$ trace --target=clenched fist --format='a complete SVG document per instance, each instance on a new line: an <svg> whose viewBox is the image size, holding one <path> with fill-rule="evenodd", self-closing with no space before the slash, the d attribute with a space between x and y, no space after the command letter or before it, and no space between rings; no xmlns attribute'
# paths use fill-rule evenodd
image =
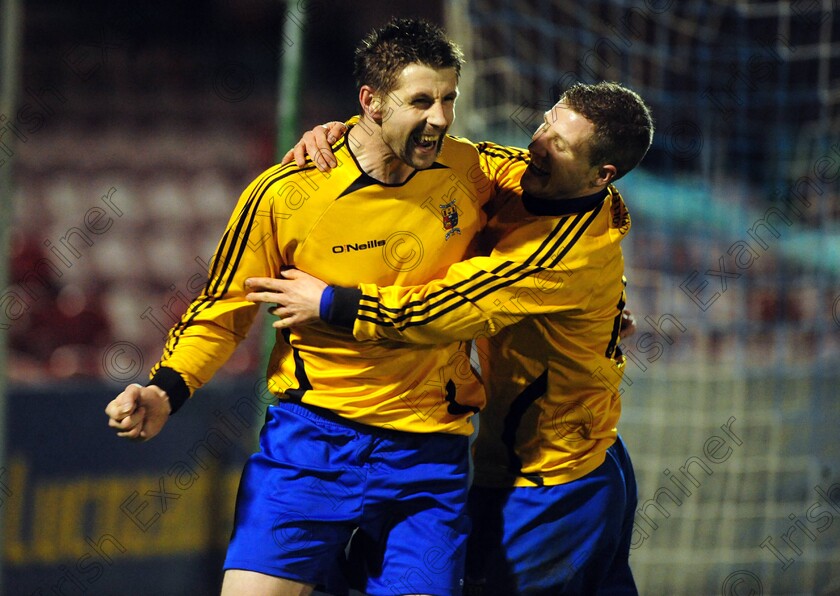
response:
<svg viewBox="0 0 840 596"><path fill-rule="evenodd" d="M171 411L168 395L163 390L156 386L143 387L137 384L131 384L106 406L105 412L109 419L108 425L118 431L117 436L140 441L151 439L159 433L168 419Z"/></svg>

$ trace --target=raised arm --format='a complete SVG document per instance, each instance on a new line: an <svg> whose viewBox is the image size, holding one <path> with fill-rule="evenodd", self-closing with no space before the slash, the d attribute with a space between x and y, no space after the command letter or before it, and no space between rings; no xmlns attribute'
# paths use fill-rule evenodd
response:
<svg viewBox="0 0 840 596"><path fill-rule="evenodd" d="M469 340L481 335L491 335L530 316L565 313L615 319L618 332L623 304L623 259L620 244L630 225L622 226L624 205L618 192L612 188L601 198L595 196L578 205L584 210L561 216L533 216L531 210L547 207L527 199L507 204L492 225L498 235L492 253L453 264L443 278L417 287L379 287L361 283L355 295L337 291L329 320L352 328L356 339L394 339L416 343L435 343L448 340ZM354 310L345 303L358 300L355 316L350 321L345 313Z"/></svg>
<svg viewBox="0 0 840 596"><path fill-rule="evenodd" d="M257 305L246 299L245 279L250 276L271 276L279 274L282 264L274 228L276 220L270 202L260 200L275 178L269 171L255 181L243 192L210 265L207 280L199 296L195 298L179 321L169 332L161 358L151 371L151 378L147 386L130 385L105 407L110 425L123 438L146 440L158 434L168 418L200 387L206 383L227 360L247 333L258 309Z"/></svg>
<svg viewBox="0 0 840 596"><path fill-rule="evenodd" d="M355 294L350 292L336 293L330 322L352 328L355 337L360 340L392 339L417 343L434 343L456 340L469 340L498 333L502 328L515 324L528 316L586 309L591 292L570 282L574 274L568 271L491 257L474 258L451 266L445 278L420 286L403 288L395 287L378 287L363 283ZM354 303L358 305L353 321L347 317Z"/></svg>
<svg viewBox="0 0 840 596"><path fill-rule="evenodd" d="M349 328L356 325L355 317L360 315L362 292L359 288L341 288L331 287L317 278L299 270L291 269L281 272L281 278L249 278L245 284L251 291L245 298L254 302L270 304L269 313L279 318L271 324L278 329L283 329L307 325L320 320ZM375 288L377 293L391 293L390 298L398 307L411 296L423 291L428 286L416 286L411 288ZM621 313L619 329L622 337L628 337L634 334L636 329L635 318L631 311L625 308ZM515 316L507 320L497 317L500 327L519 319ZM393 339L407 341L412 338L400 335L382 334ZM501 314L508 315L502 303L497 305ZM449 341L447 337L440 335L439 342ZM559 311L568 305L561 305ZM329 295L325 300L324 291Z"/></svg>
<svg viewBox="0 0 840 596"><path fill-rule="evenodd" d="M601 317L615 317L620 324L623 288L620 281L623 264L620 251L601 249L579 238L588 222L582 217L569 217L537 222L510 235L488 256L476 257L451 265L444 277L421 286L403 287L362 284L357 288L328 288L322 282L298 271L286 272L282 280L260 279L250 280L252 291L248 299L279 305L271 311L281 317L273 326L287 328L320 319L352 330L357 340L394 340L426 344L472 339L480 335L491 335L532 315L591 310L592 295L605 292L612 298L601 306Z"/></svg>

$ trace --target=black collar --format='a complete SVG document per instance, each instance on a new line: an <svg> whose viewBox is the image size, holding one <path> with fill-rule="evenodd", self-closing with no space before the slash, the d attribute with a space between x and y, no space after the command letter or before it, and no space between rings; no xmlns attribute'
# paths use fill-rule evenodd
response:
<svg viewBox="0 0 840 596"><path fill-rule="evenodd" d="M582 212L590 211L603 201L609 195L609 189L607 188L591 195L570 199L547 199L535 197L527 193L523 193L522 201L524 206L528 212L534 215L542 215L559 216Z"/></svg>

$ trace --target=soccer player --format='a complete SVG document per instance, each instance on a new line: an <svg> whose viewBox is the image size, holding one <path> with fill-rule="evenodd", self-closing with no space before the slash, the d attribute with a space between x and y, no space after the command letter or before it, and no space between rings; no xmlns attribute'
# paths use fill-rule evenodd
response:
<svg viewBox="0 0 840 596"><path fill-rule="evenodd" d="M637 94L615 83L572 86L546 115L529 144L530 162L521 179L522 195L502 204L484 232L492 252L452 265L443 278L415 287L383 287L363 282L356 288L336 288L298 271L285 272L284 279L250 279L251 300L276 304L277 329L297 328L318 318L351 329L358 340L399 340L420 344L475 339L488 400L475 445L475 479L468 501L474 529L468 545L468 595L637 593L628 560L637 494L631 460L616 430L622 404L618 388L625 363L618 346L625 295L621 243L630 228L630 219L622 197L612 183L639 164L652 142L653 124L649 110Z"/></svg>
<svg viewBox="0 0 840 596"><path fill-rule="evenodd" d="M359 343L348 333L322 324L278 333L268 366L268 387L280 400L268 409L258 451L246 463L238 494L233 532L226 558L222 594L308 594L316 584L338 592L344 589L343 552L352 534L369 542L371 556L362 589L369 594L461 594L468 521L465 513L471 416L485 403L483 389L469 367L468 343L458 340L420 346L394 342ZM483 206L509 178L508 169L525 163L516 152L498 151L445 136L453 118L462 54L435 26L417 20L396 20L370 34L357 49L355 60L361 115L358 124L333 148L339 165L326 177L310 163L272 166L243 191L213 259L205 288L170 332L160 361L153 368L148 386L130 385L106 407L109 423L122 438L150 440L195 391L210 380L248 331L259 305L247 299L246 278L277 277L285 266L307 269L331 284L417 285L443 275L449 266L465 258L470 242L484 223Z"/></svg>

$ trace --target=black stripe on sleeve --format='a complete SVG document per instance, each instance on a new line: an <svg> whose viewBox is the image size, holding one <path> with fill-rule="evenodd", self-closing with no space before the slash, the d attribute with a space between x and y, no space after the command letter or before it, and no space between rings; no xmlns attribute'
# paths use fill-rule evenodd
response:
<svg viewBox="0 0 840 596"><path fill-rule="evenodd" d="M363 296L358 315L359 319L382 326L404 328L427 324L469 302L475 302L493 292L516 283L522 279L534 274L533 268L542 271L557 266L601 211L602 203L590 213L582 223L583 213L561 219L552 231L535 251L523 263L504 262L490 272L479 272L467 279L432 294L425 300L412 302L399 309L390 309L380 305L375 298ZM367 316L365 311L378 316Z"/></svg>
<svg viewBox="0 0 840 596"><path fill-rule="evenodd" d="M249 237L261 200L272 186L284 178L302 171L314 169L314 166L300 169L292 164L281 167L267 175L255 188L241 210L235 228L228 227L224 234L219 248L211 266L211 272L205 287L205 297L201 300L192 303L188 311L173 329L163 358L170 357L185 330L193 321L197 315L211 306L228 291L237 267L247 246Z"/></svg>
<svg viewBox="0 0 840 596"><path fill-rule="evenodd" d="M496 157L511 158L520 161L527 161L529 156L528 152L526 150L498 145L494 143L485 141L477 144L476 147L479 152Z"/></svg>

